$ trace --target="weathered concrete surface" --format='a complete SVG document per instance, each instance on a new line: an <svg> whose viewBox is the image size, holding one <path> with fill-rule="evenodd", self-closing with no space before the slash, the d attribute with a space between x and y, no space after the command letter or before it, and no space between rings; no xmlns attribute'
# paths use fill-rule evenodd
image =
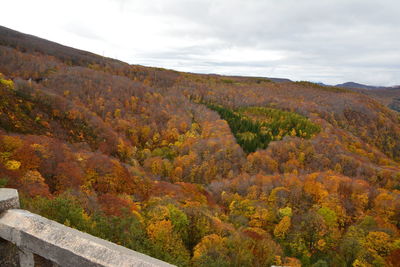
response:
<svg viewBox="0 0 400 267"><path fill-rule="evenodd" d="M5 210L12 209L16 209L20 207L18 192L16 189L2 188L0 188L0 213L4 212Z"/></svg>
<svg viewBox="0 0 400 267"><path fill-rule="evenodd" d="M35 267L34 256L31 252L22 250L20 248L19 253L19 258L20 266L23 267Z"/></svg>
<svg viewBox="0 0 400 267"><path fill-rule="evenodd" d="M19 255L19 251L18 247L11 243L1 238L0 239L0 266L9 267L15 267L20 266ZM0 215L6 210L15 208L19 208L19 199L17 190L14 189L0 188Z"/></svg>
<svg viewBox="0 0 400 267"><path fill-rule="evenodd" d="M16 267L20 266L19 261L18 247L13 244L0 238L0 266L3 267Z"/></svg>
<svg viewBox="0 0 400 267"><path fill-rule="evenodd" d="M128 267L135 266L139 267L168 266L174 266L164 262L115 244L65 226L24 210L12 209L6 211L0 215L0 237L13 243L26 252L31 252L49 260L61 266L72 267L89 266L103 266Z"/></svg>

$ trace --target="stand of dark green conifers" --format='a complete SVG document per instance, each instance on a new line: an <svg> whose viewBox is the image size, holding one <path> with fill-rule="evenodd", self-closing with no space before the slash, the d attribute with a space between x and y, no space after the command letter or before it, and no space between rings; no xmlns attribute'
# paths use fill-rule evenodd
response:
<svg viewBox="0 0 400 267"><path fill-rule="evenodd" d="M244 107L234 110L212 103L206 103L207 107L217 112L221 117L223 119L227 121L238 143L246 153L255 152L258 148L265 149L271 141L281 140L285 136L295 136L308 139L320 132L321 128L316 124L312 123L308 118L293 112L290 112L277 109L264 107Z"/></svg>

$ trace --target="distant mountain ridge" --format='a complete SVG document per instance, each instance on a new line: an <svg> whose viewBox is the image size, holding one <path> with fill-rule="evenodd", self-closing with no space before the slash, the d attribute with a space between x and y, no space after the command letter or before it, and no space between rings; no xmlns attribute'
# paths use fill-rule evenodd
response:
<svg viewBox="0 0 400 267"><path fill-rule="evenodd" d="M400 85L388 87L382 86L374 86L362 84L354 82L345 82L347 83L338 84L334 86L337 87L351 88L362 89L373 90L380 89L400 89Z"/></svg>

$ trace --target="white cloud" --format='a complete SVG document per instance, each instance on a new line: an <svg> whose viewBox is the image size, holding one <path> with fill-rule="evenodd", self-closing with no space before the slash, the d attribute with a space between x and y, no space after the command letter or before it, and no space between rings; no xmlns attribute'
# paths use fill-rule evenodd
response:
<svg viewBox="0 0 400 267"><path fill-rule="evenodd" d="M3 4L9 12L3 12L0 18L0 25L78 48L126 61L130 63L165 67L186 71L241 75L274 76L286 77L296 80L310 80L328 83L338 83L349 81L385 85L400 84L400 18L398 14L400 3L395 0L324 0L320 1L308 0L171 0L76 0L62 1L40 0L3 0Z"/></svg>

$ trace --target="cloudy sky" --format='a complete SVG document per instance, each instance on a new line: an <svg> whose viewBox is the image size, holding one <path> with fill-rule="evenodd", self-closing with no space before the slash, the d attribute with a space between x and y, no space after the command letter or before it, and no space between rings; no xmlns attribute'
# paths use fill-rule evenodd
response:
<svg viewBox="0 0 400 267"><path fill-rule="evenodd" d="M128 63L162 67L191 72L243 75L289 78L295 80L306 80L334 84L351 81L375 85L400 85L400 1L396 0L77 0L60 1L50 0L2 0L2 6L7 8L0 15L0 25L64 44L122 60Z"/></svg>

